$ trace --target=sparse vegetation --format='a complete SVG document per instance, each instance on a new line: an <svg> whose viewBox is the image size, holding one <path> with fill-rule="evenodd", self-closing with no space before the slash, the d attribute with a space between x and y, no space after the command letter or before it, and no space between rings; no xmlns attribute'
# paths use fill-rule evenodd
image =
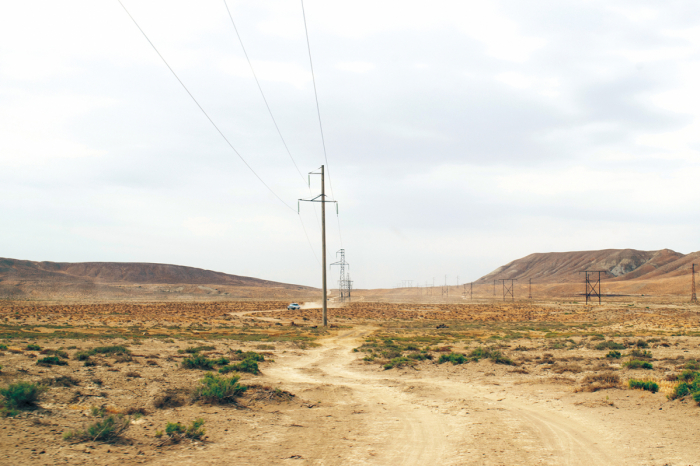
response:
<svg viewBox="0 0 700 466"><path fill-rule="evenodd" d="M25 348L25 350L30 351L41 351L41 347L39 345L35 344L28 344Z"/></svg>
<svg viewBox="0 0 700 466"><path fill-rule="evenodd" d="M632 359L624 363L623 365L629 369L653 369L653 365L649 362L645 361L637 360Z"/></svg>
<svg viewBox="0 0 700 466"><path fill-rule="evenodd" d="M183 350L178 350L178 353L183 353L196 354L202 351L212 351L216 349L214 346L198 346L196 347L189 347Z"/></svg>
<svg viewBox="0 0 700 466"><path fill-rule="evenodd" d="M659 386L656 382L645 380L630 379L628 382L629 387L632 389L639 389L649 391L655 393L659 391Z"/></svg>
<svg viewBox="0 0 700 466"><path fill-rule="evenodd" d="M109 443L120 439L121 435L130 427L130 419L122 415L116 415L112 414L104 418L89 425L82 430L68 431L63 435L64 440L75 442L93 441ZM99 411L96 413L99 415Z"/></svg>
<svg viewBox="0 0 700 466"><path fill-rule="evenodd" d="M677 378L679 382L674 389L673 393L668 397L671 399L678 399L690 395L695 399L695 401L700 403L700 372L693 371L689 369L685 369Z"/></svg>
<svg viewBox="0 0 700 466"><path fill-rule="evenodd" d="M607 353L606 358L611 359L620 359L622 355L621 354L620 352L615 350L612 350Z"/></svg>
<svg viewBox="0 0 700 466"><path fill-rule="evenodd" d="M626 346L622 344L614 342L615 341L609 340L611 341L607 341L597 344L595 347L596 350L622 350L626 348Z"/></svg>
<svg viewBox="0 0 700 466"><path fill-rule="evenodd" d="M634 358L645 359L652 359L652 356L653 357L651 352L645 350L633 349L630 353L630 357Z"/></svg>
<svg viewBox="0 0 700 466"><path fill-rule="evenodd" d="M19 381L8 386L8 387L0 389L0 396L2 396L2 414L12 416L17 414L18 410L25 410L35 408L41 394L46 391L47 386L25 381Z"/></svg>
<svg viewBox="0 0 700 466"><path fill-rule="evenodd" d="M216 363L215 361L199 354L196 352L194 356L183 359L182 363L182 367L188 369L192 369L209 370L213 369Z"/></svg>
<svg viewBox="0 0 700 466"><path fill-rule="evenodd" d="M410 360L405 357L402 356L394 358L391 361L383 366L385 370L388 370L394 368L399 368L407 365L411 365L415 363L415 362Z"/></svg>
<svg viewBox="0 0 700 466"><path fill-rule="evenodd" d="M37 360L36 364L39 365L43 366L62 365L67 365L67 362L60 358L56 356L48 356Z"/></svg>
<svg viewBox="0 0 700 466"><path fill-rule="evenodd" d="M441 364L446 362L450 362L454 365L462 364L468 361L467 357L463 354L459 353L451 353L447 354L441 354L438 363Z"/></svg>
<svg viewBox="0 0 700 466"><path fill-rule="evenodd" d="M167 422L165 429L165 433L173 443L178 443L184 439L201 440L205 433L205 429L202 427L204 424L204 420L200 418L193 421L189 426L185 426L179 422L175 423ZM155 436L159 438L163 436L163 431L158 431Z"/></svg>
<svg viewBox="0 0 700 466"><path fill-rule="evenodd" d="M212 373L207 373L199 382L199 386L195 388L193 395L193 399L207 403L216 404L235 403L237 397L241 396L247 389L247 387L239 384L240 376L236 374L229 377L222 376Z"/></svg>

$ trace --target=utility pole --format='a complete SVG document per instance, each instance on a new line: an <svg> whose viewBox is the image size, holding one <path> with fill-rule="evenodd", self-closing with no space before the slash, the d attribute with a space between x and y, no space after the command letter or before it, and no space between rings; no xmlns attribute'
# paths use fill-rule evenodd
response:
<svg viewBox="0 0 700 466"><path fill-rule="evenodd" d="M470 301L473 300L473 282L471 282L470 285Z"/></svg>
<svg viewBox="0 0 700 466"><path fill-rule="evenodd" d="M696 303L697 303L696 291L695 276L695 264L692 264L692 276L691 297L691 302Z"/></svg>
<svg viewBox="0 0 700 466"><path fill-rule="evenodd" d="M331 202L336 204L336 213L338 208L337 201L332 201L326 200L325 189L325 177L324 164L320 168L320 173L314 172L309 172L309 186L310 184L310 175L321 175L321 194L311 199L298 199L298 211L300 210L299 203L302 202L320 202L322 211L321 221L322 225L322 291L323 295L322 302L322 315L323 325L327 327L327 282L326 259L326 238L325 203Z"/></svg>
<svg viewBox="0 0 700 466"><path fill-rule="evenodd" d="M496 293L496 280L494 280L493 285L494 286L493 291L493 295L495 299Z"/></svg>
<svg viewBox="0 0 700 466"><path fill-rule="evenodd" d="M529 280L529 299L532 299L531 282L531 277Z"/></svg>

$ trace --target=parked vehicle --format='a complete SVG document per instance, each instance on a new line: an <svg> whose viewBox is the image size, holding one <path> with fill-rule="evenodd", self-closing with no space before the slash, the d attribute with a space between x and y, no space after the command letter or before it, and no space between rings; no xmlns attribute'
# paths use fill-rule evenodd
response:
<svg viewBox="0 0 700 466"><path fill-rule="evenodd" d="M298 310L300 309L300 305L296 303L292 303L286 307L288 308L286 309L291 310Z"/></svg>

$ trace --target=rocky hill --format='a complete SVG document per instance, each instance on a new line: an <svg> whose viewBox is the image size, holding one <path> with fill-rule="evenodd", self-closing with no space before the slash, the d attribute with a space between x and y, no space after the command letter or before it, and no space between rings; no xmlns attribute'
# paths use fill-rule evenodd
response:
<svg viewBox="0 0 700 466"><path fill-rule="evenodd" d="M94 297L105 298L121 298L136 297L160 299L179 296L202 295L251 298L276 296L284 298L287 294L306 293L313 294L317 292L315 288L234 275L191 267L164 264L100 262L76 263L38 262L5 258L0 258L0 298L84 298Z"/></svg>
<svg viewBox="0 0 700 466"><path fill-rule="evenodd" d="M642 251L631 249L606 249L608 250L567 252L535 253L509 263L480 278L476 283L488 283L496 279L516 279L520 281L532 279L533 283L565 283L580 282L582 278L581 270L600 270L606 272L605 280L612 281L660 279L689 274L690 263L700 263L700 252L685 255L668 249L653 251Z"/></svg>

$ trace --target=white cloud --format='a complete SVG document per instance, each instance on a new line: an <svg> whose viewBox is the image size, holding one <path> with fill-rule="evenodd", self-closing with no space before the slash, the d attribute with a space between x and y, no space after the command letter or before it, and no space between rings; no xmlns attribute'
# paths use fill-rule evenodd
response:
<svg viewBox="0 0 700 466"><path fill-rule="evenodd" d="M336 64L336 68L340 70L347 71L355 73L366 73L375 69L375 65L371 63L365 62L341 62Z"/></svg>

